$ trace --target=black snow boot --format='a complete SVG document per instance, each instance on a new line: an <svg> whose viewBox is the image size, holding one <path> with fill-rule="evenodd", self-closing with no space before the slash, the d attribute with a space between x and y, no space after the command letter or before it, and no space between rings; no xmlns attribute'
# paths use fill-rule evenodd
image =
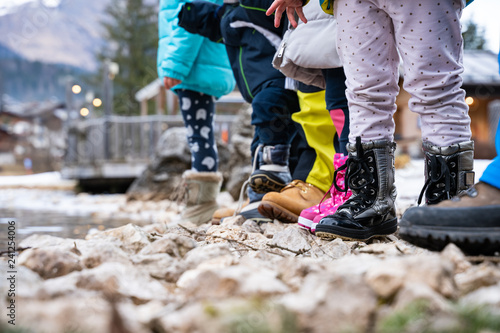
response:
<svg viewBox="0 0 500 333"><path fill-rule="evenodd" d="M342 205L338 209L335 214L324 217L316 227L316 235L324 239L340 238L350 240L358 240L365 241L375 236L382 236L394 233L397 229L397 220L395 208L396 190L394 183L395 174L394 165L394 154L396 143L387 141L372 141L365 143L361 143L361 137L356 137L356 143L347 145L349 157L345 165L337 170L346 169L346 189L341 189L336 186L338 191L347 191L347 187L352 190L352 196Z"/></svg>
<svg viewBox="0 0 500 333"><path fill-rule="evenodd" d="M423 142L423 149L425 156L425 175L426 181L418 200L419 205L425 192L425 203L428 205L433 205L457 195L466 190L474 184L473 160L474 150L474 144L472 140L444 147L435 146L428 142Z"/></svg>

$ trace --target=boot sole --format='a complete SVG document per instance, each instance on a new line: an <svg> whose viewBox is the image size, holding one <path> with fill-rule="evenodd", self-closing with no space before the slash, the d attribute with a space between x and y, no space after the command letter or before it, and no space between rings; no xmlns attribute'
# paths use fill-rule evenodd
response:
<svg viewBox="0 0 500 333"><path fill-rule="evenodd" d="M403 220L402 219L399 232L399 237L417 246L436 251L442 251L449 243L453 243L459 247L465 253L471 255L493 255L500 252L500 227L474 228L453 228L452 230L438 226L421 226L413 225Z"/></svg>
<svg viewBox="0 0 500 333"><path fill-rule="evenodd" d="M389 235L395 233L397 230L397 218L394 218L374 227L364 230L356 230L338 227L317 224L315 232L315 235L323 239L328 240L332 240L336 238L340 238L344 240L351 241L367 241L374 237L380 237Z"/></svg>
<svg viewBox="0 0 500 333"><path fill-rule="evenodd" d="M260 194L271 192L280 192L287 184L278 181L272 178L265 174L257 174L252 176L251 176L249 184L253 191Z"/></svg>
<svg viewBox="0 0 500 333"><path fill-rule="evenodd" d="M258 208L259 213L267 217L272 219L276 219L284 223L297 223L299 216L280 206L270 202L262 201Z"/></svg>

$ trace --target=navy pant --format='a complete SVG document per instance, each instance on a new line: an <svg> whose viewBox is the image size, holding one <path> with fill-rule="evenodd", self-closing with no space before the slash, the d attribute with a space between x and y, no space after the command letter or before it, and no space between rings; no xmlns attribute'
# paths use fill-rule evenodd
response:
<svg viewBox="0 0 500 333"><path fill-rule="evenodd" d="M295 125L291 118L291 114L300 110L296 92L287 89L270 86L262 89L255 97L252 102L252 119L251 123L255 129L254 137L251 146L252 157L256 149L259 144L265 145L290 144L296 132Z"/></svg>
<svg viewBox="0 0 500 333"><path fill-rule="evenodd" d="M328 110L336 128L337 133L334 138L334 145L336 152L342 153L347 156L346 144L349 142L349 117L348 104L345 92L346 90L346 83L345 85L346 77L343 68L326 69L322 70L326 83L325 98L327 109Z"/></svg>
<svg viewBox="0 0 500 333"><path fill-rule="evenodd" d="M214 137L214 128L213 124L214 120L215 106L214 97L212 96L189 90L181 89L176 91L178 95L181 110L185 125L187 129L187 139L191 153L192 169L201 172L215 172L218 168L218 156L217 149Z"/></svg>

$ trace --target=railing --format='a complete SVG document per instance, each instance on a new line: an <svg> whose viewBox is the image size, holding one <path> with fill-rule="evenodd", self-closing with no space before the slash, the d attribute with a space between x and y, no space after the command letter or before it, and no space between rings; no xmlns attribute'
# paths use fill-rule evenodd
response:
<svg viewBox="0 0 500 333"><path fill-rule="evenodd" d="M128 173L132 177L137 176L138 169L144 168L154 155L157 143L161 135L168 127L183 126L182 115L153 115L151 116L135 116L131 117L113 116L107 118L87 119L70 122L67 127L68 139L68 147L64 161L63 174L66 178L117 177L125 177ZM230 136L229 129L231 123L235 121L236 115L216 115L214 127L214 134L228 140ZM110 169L107 173L101 170L107 166L113 165L115 172ZM117 165L122 165L122 170L118 171ZM126 169L133 171L123 171Z"/></svg>

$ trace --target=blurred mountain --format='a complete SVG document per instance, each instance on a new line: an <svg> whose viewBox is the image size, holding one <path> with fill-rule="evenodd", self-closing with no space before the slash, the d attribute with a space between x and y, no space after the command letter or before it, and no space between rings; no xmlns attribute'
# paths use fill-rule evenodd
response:
<svg viewBox="0 0 500 333"><path fill-rule="evenodd" d="M105 9L112 0L0 0L0 97L2 92L22 101L49 99L53 97L64 100L65 88L65 81L68 76L77 77L97 71L99 65L95 55L105 46L104 31L101 22L106 21L107 16ZM147 3L153 3L157 4L157 0L148 0Z"/></svg>
<svg viewBox="0 0 500 333"><path fill-rule="evenodd" d="M10 6L0 7L0 31L0 43L29 61L39 61L44 63L65 64L91 71L97 69L96 52L103 46L101 21L105 19L104 9L110 0L42 0L38 1L20 0L9 0Z"/></svg>

